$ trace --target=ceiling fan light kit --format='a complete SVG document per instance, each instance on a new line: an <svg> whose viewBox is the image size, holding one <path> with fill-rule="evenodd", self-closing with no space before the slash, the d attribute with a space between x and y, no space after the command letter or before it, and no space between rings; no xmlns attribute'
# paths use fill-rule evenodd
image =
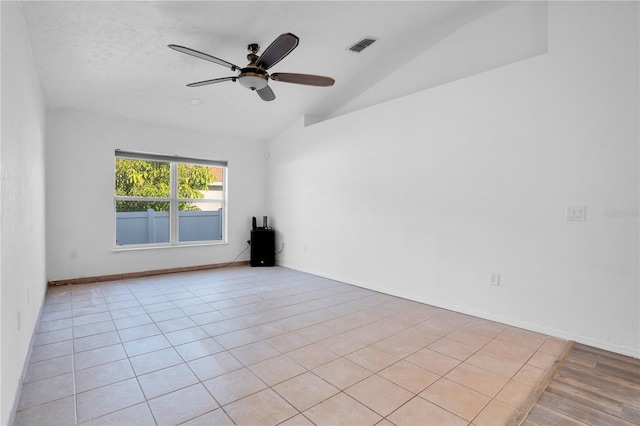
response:
<svg viewBox="0 0 640 426"><path fill-rule="evenodd" d="M254 43L247 46L250 53L246 56L249 64L243 68L226 61L204 53L182 46L171 44L167 46L180 52L206 60L239 72L237 76L224 77L187 84L188 87L196 87L230 81L235 82L236 80L244 87L257 92L262 100L269 101L275 99L275 95L268 84L269 79L281 82L320 87L328 87L334 84L335 80L329 77L309 74L289 73L276 73L269 75L268 70L283 59L296 48L299 42L299 38L290 32L281 35L267 47L262 55L258 56L259 45Z"/></svg>
<svg viewBox="0 0 640 426"><path fill-rule="evenodd" d="M258 69L252 70L243 69L243 70L238 78L238 82L244 87L253 90L261 89L268 85L268 74L264 71Z"/></svg>

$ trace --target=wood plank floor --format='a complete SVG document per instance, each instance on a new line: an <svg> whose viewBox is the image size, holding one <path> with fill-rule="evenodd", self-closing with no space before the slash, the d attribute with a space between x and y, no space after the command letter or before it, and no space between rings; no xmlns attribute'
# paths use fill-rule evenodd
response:
<svg viewBox="0 0 640 426"><path fill-rule="evenodd" d="M623 425L628 426L640 424L640 360L576 343L573 349L547 387L522 424L523 426L552 425Z"/></svg>

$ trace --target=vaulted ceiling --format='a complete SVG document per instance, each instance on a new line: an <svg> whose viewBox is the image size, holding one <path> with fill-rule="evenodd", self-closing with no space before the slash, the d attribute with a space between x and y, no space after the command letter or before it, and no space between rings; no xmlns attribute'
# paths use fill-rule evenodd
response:
<svg viewBox="0 0 640 426"><path fill-rule="evenodd" d="M423 86L407 89L407 85L389 78L419 58L441 47L442 43L479 19L507 7L511 2L423 1L281 1L155 1L31 1L22 4L48 109L73 108L245 138L268 140L301 117L316 121L375 104L405 94L402 90L421 90ZM247 44L258 43L264 49L279 35L288 31L300 37L300 44L292 53L272 68L269 72L296 72L331 76L337 81L333 87L321 88L269 81L277 99L265 103L254 93L233 82L190 88L187 83L234 75L228 68L169 49L168 44L183 45L242 66L246 66ZM475 70L478 60L470 53L448 54L447 67L433 66L433 72L424 68L416 80L432 80L434 85L500 65L504 58ZM354 53L347 48L365 37L373 37L377 41L361 53ZM386 88L373 96L371 90L384 80Z"/></svg>

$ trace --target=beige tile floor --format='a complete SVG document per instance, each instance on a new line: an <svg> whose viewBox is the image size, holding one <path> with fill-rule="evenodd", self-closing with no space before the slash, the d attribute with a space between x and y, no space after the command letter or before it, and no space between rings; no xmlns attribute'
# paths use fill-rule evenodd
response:
<svg viewBox="0 0 640 426"><path fill-rule="evenodd" d="M167 275L131 280L50 288L39 321L19 403L16 425L274 425L497 425L506 423L564 348L566 341L279 267L269 268L236 267L224 269Z"/></svg>

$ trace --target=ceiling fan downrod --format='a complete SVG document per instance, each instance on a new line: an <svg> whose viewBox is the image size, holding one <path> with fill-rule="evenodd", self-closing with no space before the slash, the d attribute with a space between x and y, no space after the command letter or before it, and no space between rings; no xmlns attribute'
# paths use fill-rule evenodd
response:
<svg viewBox="0 0 640 426"><path fill-rule="evenodd" d="M261 47L257 44L253 43L248 45L247 49L251 52L246 56L249 63L247 67L241 69L238 77L238 81L242 86L251 90L259 90L264 88L268 83L269 74L264 70L256 66L256 62L259 58L257 53Z"/></svg>

